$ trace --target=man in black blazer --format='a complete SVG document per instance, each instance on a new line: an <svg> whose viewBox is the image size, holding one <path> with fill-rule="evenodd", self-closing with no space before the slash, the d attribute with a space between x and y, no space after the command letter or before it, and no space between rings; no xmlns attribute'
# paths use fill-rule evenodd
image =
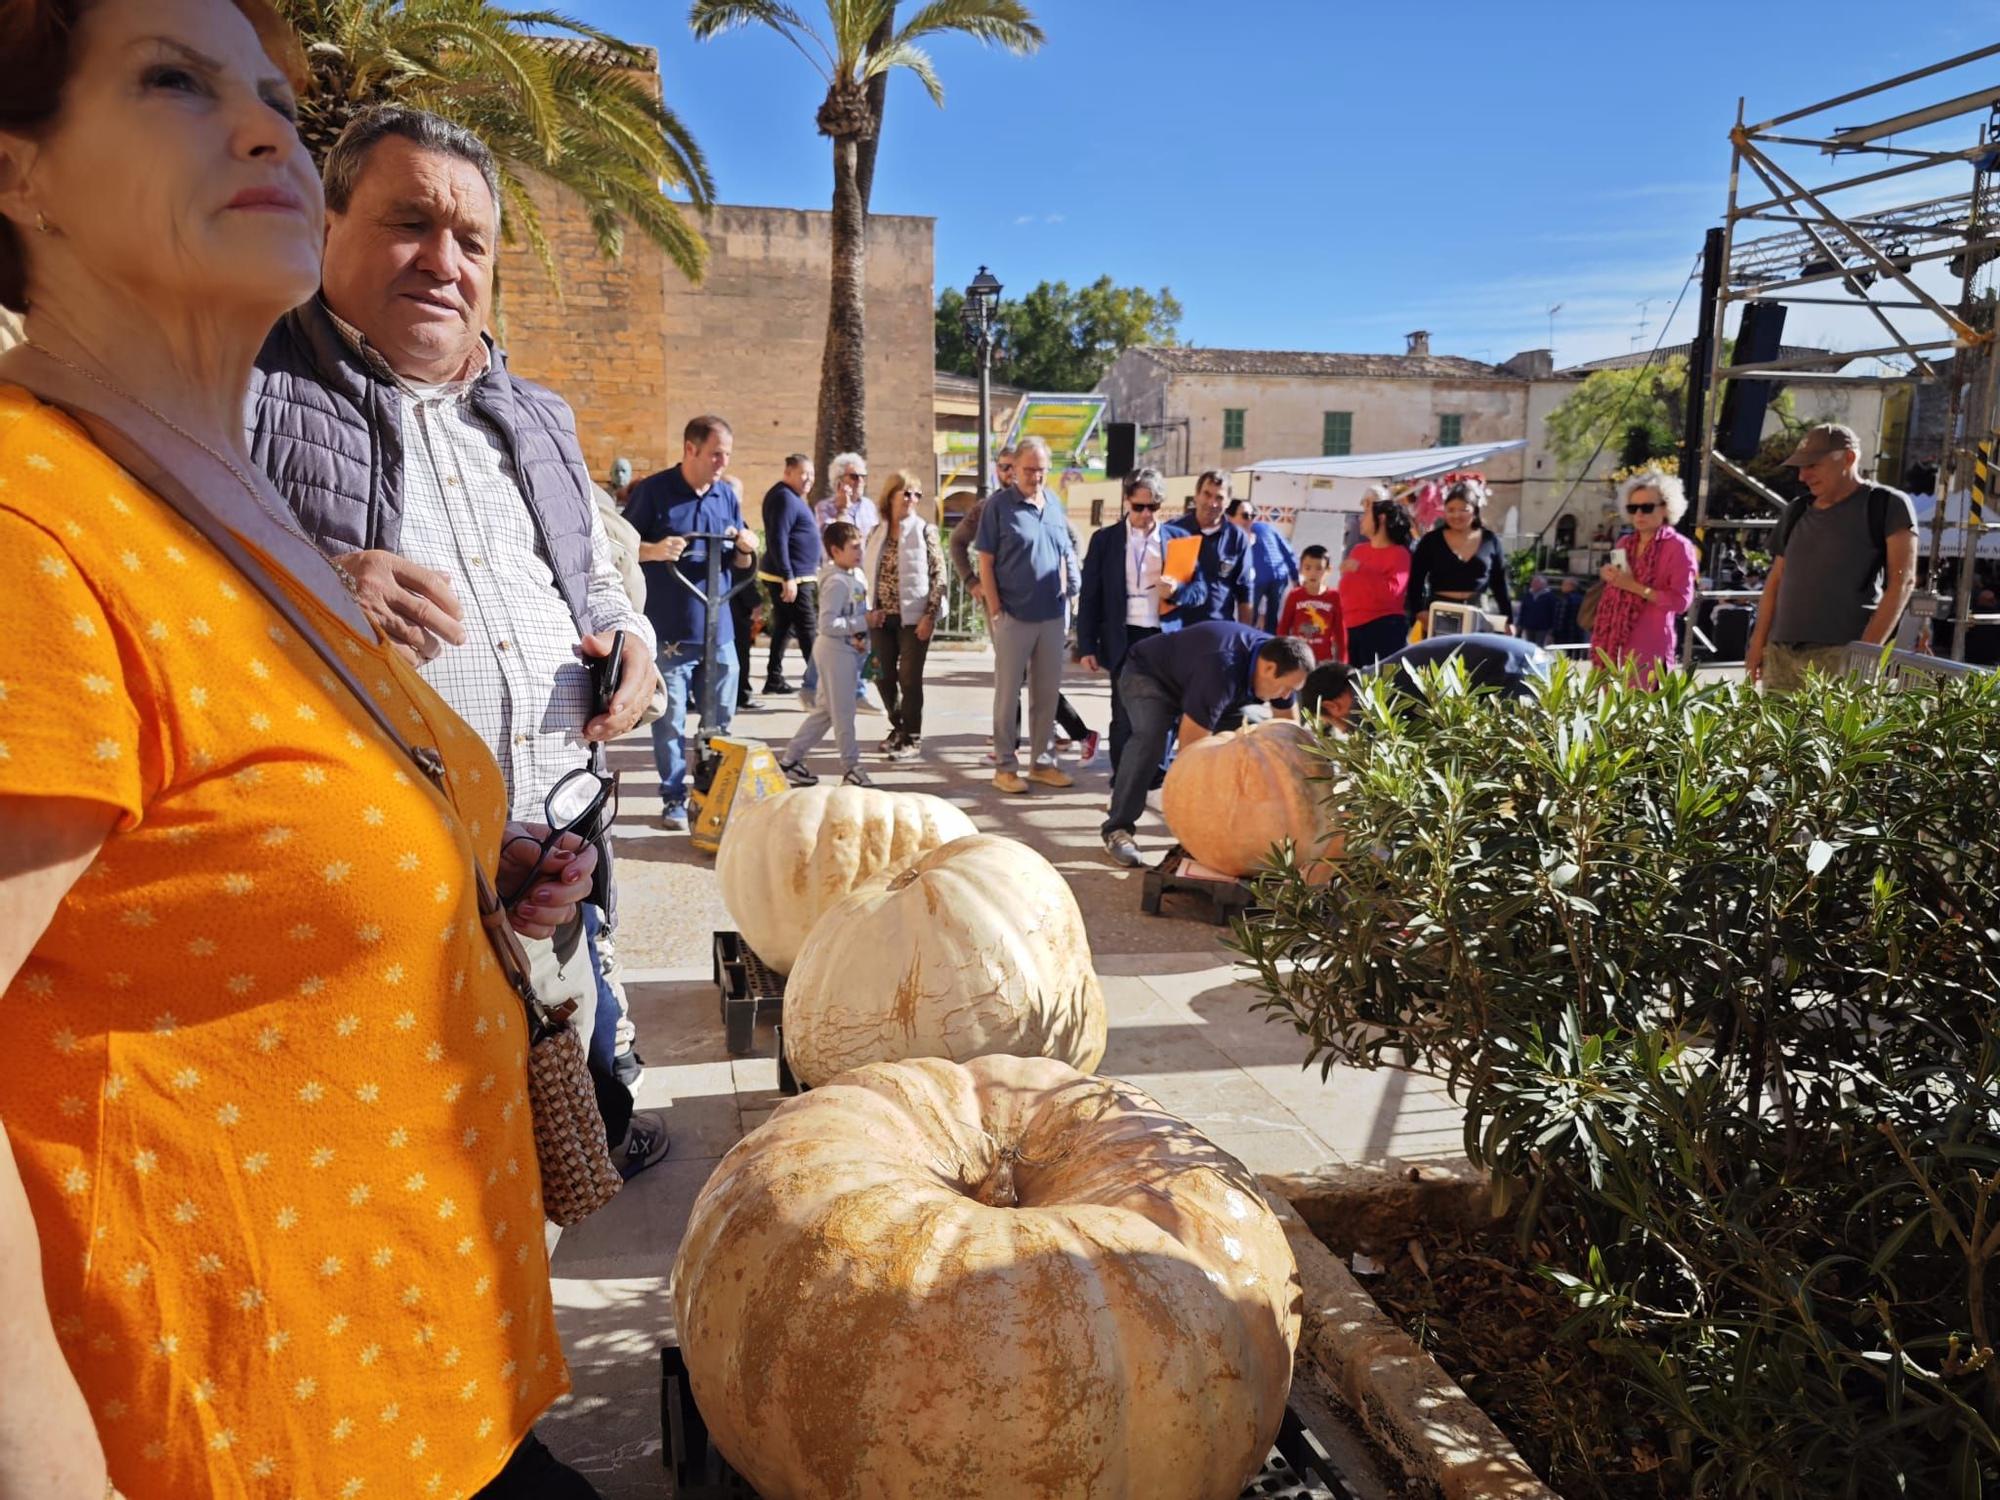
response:
<svg viewBox="0 0 2000 1500"><path fill-rule="evenodd" d="M1079 663L1087 669L1108 671L1112 685L1109 745L1113 776L1132 728L1118 693L1119 674L1130 648L1141 641L1179 626L1171 613L1162 617L1162 578L1168 541L1186 532L1159 519L1166 497L1164 480L1157 469L1141 468L1127 475L1123 483L1124 518L1099 530L1090 540L1082 567L1076 629Z"/></svg>

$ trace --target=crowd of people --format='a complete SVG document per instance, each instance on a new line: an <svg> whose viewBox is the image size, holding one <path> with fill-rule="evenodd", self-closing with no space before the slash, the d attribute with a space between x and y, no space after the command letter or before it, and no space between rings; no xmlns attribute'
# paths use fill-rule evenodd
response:
<svg viewBox="0 0 2000 1500"><path fill-rule="evenodd" d="M1105 852L1138 865L1137 825L1175 747L1228 729L1255 706L1343 717L1356 668L1461 653L1505 689L1538 671L1536 637L1582 627L1533 585L1515 626L1505 557L1470 480L1444 494L1435 530L1386 493L1368 496L1346 555L1302 551L1213 471L1174 518L1158 471L1127 475L1120 518L1081 543L1047 484L1049 449L1032 437L1001 458L999 485L942 537L917 479L838 455L818 501L812 460L790 456L752 526L733 482L730 423L696 417L671 468L594 484L562 396L511 372L488 327L504 194L493 152L465 128L395 104L360 112L315 171L294 125L306 60L269 0L44 0L0 12L0 306L25 314L26 341L0 359L0 629L15 645L0 681L0 987L13 1002L20 1064L0 1071L1 1494L429 1494L582 1499L596 1490L536 1441L533 1423L566 1386L551 1297L530 1045L572 1029L606 1164L634 1176L668 1153L665 1118L633 1107L641 1059L619 977L608 742L647 724L666 828L686 829L693 742L757 706L748 651L759 591L769 630L763 692L787 695L794 646L806 719L780 758L794 785L829 734L847 783L870 785L857 724L877 686L888 762L924 753L925 666L955 574L976 597L992 647L991 786L1001 796L1072 787L1100 742L1061 690L1070 659L1111 681ZM1883 640L1909 593L1909 502L1856 478L1853 434L1819 427L1792 458L1813 498L1783 524L1748 667L1779 689L1853 639ZM1602 577L1590 640L1601 658L1649 672L1670 664L1694 566L1671 476L1641 474L1620 495L1632 530ZM1490 611L1500 633L1408 643L1437 601Z"/></svg>

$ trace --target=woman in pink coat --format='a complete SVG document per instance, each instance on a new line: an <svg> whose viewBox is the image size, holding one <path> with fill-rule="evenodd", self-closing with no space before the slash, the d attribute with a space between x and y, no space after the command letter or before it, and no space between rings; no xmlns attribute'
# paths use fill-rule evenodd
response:
<svg viewBox="0 0 2000 1500"><path fill-rule="evenodd" d="M1662 666L1670 670L1677 662L1678 622L1693 600L1697 562L1695 545L1673 528L1688 506L1679 478L1648 470L1629 476L1619 487L1619 501L1632 527L1617 543L1623 555L1604 567L1600 575L1606 586L1597 609L1591 639L1594 660L1634 670L1641 682L1650 686Z"/></svg>

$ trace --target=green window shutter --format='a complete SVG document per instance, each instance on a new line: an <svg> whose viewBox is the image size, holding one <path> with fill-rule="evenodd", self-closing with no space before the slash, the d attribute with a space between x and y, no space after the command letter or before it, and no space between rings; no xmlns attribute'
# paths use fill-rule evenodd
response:
<svg viewBox="0 0 2000 1500"><path fill-rule="evenodd" d="M1244 447L1245 409L1226 408L1223 412L1223 430L1222 447L1226 450L1239 450Z"/></svg>
<svg viewBox="0 0 2000 1500"><path fill-rule="evenodd" d="M1438 446L1454 446L1462 443L1462 416L1458 414L1439 414Z"/></svg>
<svg viewBox="0 0 2000 1500"><path fill-rule="evenodd" d="M1352 451L1352 431L1353 413L1344 411L1328 411L1323 413L1323 429L1322 456L1335 457L1349 455Z"/></svg>

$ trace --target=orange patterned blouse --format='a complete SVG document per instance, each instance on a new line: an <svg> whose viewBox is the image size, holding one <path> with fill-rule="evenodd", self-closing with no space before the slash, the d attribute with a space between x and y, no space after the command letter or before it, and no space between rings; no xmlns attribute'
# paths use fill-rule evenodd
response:
<svg viewBox="0 0 2000 1500"><path fill-rule="evenodd" d="M553 1320L525 1075L526 1022L479 925L471 860L494 861L504 817L501 778L485 747L393 652L356 635L300 587L295 598L401 721L412 744L437 748L449 768L450 810L260 595L167 506L110 462L68 418L14 386L0 393L0 796L80 798L118 810L117 826L8 989L0 1106L39 1229L51 1310L122 1492L133 1499L465 1496L484 1485L567 1381Z"/></svg>

